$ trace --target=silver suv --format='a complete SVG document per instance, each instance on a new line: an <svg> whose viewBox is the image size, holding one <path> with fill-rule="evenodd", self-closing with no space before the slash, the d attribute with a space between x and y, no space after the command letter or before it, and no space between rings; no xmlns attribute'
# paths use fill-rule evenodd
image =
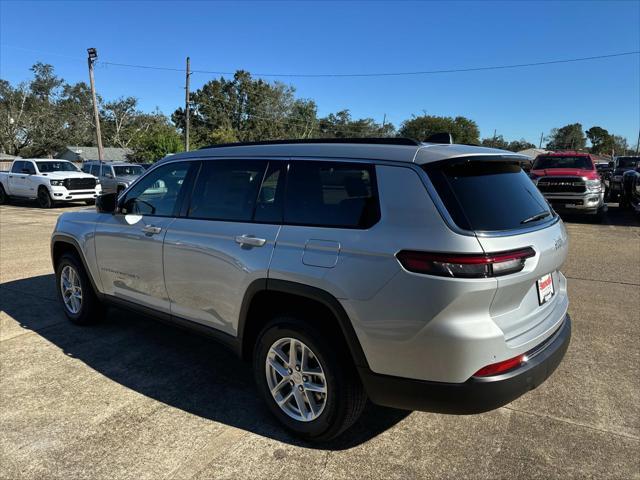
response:
<svg viewBox="0 0 640 480"><path fill-rule="evenodd" d="M145 168L138 164L123 162L110 162L88 161L83 164L82 170L97 177L102 185L102 192L107 193L115 192L119 194L141 175L145 172Z"/></svg>
<svg viewBox="0 0 640 480"><path fill-rule="evenodd" d="M355 422L368 399L377 404L405 409L452 413L475 413L497 408L541 384L559 364L569 344L571 330L565 277L558 271L567 256L567 236L563 223L520 167L521 156L506 151L463 145L421 143L406 139L353 139L349 140L272 142L219 146L176 155L153 166L118 198L114 194L99 196L95 211L69 212L60 217L52 237L51 250L61 303L69 320L82 325L98 320L107 305L131 307L207 333L231 347L240 357L253 362L257 385L270 410L287 428L308 439L324 440L337 436Z"/></svg>

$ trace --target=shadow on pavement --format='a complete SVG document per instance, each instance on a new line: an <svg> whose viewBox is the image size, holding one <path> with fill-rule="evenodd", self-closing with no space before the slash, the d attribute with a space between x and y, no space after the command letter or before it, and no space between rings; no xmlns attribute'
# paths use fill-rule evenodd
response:
<svg viewBox="0 0 640 480"><path fill-rule="evenodd" d="M14 207L15 208L34 208L44 210L46 210L41 208L36 200L18 199L12 198L9 203L3 204L3 207L8 208ZM68 209L74 207L88 207L87 203L84 201L76 201L74 202L59 202L54 204L49 210Z"/></svg>
<svg viewBox="0 0 640 480"><path fill-rule="evenodd" d="M224 347L214 341L134 313L112 308L101 323L87 327L79 327L69 323L55 300L55 282L53 274L49 274L0 284L1 308L24 328L28 328L63 350L66 355L77 358L93 369L121 385L171 406L199 416L291 444L315 449L342 450L357 446L385 431L406 417L410 412L369 405L356 425L336 441L320 444L309 444L287 434L272 416L258 396L254 383L250 365L242 361Z"/></svg>

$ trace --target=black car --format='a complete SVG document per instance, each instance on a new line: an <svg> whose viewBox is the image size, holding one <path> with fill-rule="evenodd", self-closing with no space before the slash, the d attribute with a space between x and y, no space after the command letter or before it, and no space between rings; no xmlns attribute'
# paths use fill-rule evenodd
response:
<svg viewBox="0 0 640 480"><path fill-rule="evenodd" d="M623 187L622 189L623 176L626 171L633 170L640 164L640 156L619 156L614 159L612 167L613 167L610 178L609 187L609 199L613 201L617 200L622 193Z"/></svg>
<svg viewBox="0 0 640 480"><path fill-rule="evenodd" d="M628 170L623 174L622 191L620 201L620 207L630 207L638 213L640 213L640 166L638 166L633 170Z"/></svg>

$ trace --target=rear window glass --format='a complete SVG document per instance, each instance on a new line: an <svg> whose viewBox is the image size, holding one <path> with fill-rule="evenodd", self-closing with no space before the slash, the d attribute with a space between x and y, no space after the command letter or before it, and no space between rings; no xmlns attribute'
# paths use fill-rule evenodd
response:
<svg viewBox="0 0 640 480"><path fill-rule="evenodd" d="M285 223L291 224L346 228L368 228L377 222L380 216L375 181L375 171L373 165L353 163L345 163L302 161L291 162L287 185Z"/></svg>
<svg viewBox="0 0 640 480"><path fill-rule="evenodd" d="M589 157L583 156L538 156L535 161L533 167L534 170L558 168L590 169L594 167Z"/></svg>
<svg viewBox="0 0 640 480"><path fill-rule="evenodd" d="M532 226L549 221L553 214L543 196L518 164L498 161L476 161L440 162L426 165L425 169L453 220L462 229L480 231L494 231L509 230Z"/></svg>

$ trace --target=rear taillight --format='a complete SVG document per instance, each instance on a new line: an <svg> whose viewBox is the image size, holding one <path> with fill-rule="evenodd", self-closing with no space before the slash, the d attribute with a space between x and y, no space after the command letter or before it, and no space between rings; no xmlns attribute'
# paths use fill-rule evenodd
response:
<svg viewBox="0 0 640 480"><path fill-rule="evenodd" d="M526 259L535 256L535 252L531 247L509 251L484 254L460 254L434 253L404 250L397 253L396 257L406 270L416 273L450 277L475 278L483 278L500 276L521 271L524 267Z"/></svg>
<svg viewBox="0 0 640 480"><path fill-rule="evenodd" d="M491 376L506 372L513 369L519 367L526 359L526 355L524 354L519 355L519 356L500 362L488 365L482 368L476 372L473 376L476 377L482 377Z"/></svg>

